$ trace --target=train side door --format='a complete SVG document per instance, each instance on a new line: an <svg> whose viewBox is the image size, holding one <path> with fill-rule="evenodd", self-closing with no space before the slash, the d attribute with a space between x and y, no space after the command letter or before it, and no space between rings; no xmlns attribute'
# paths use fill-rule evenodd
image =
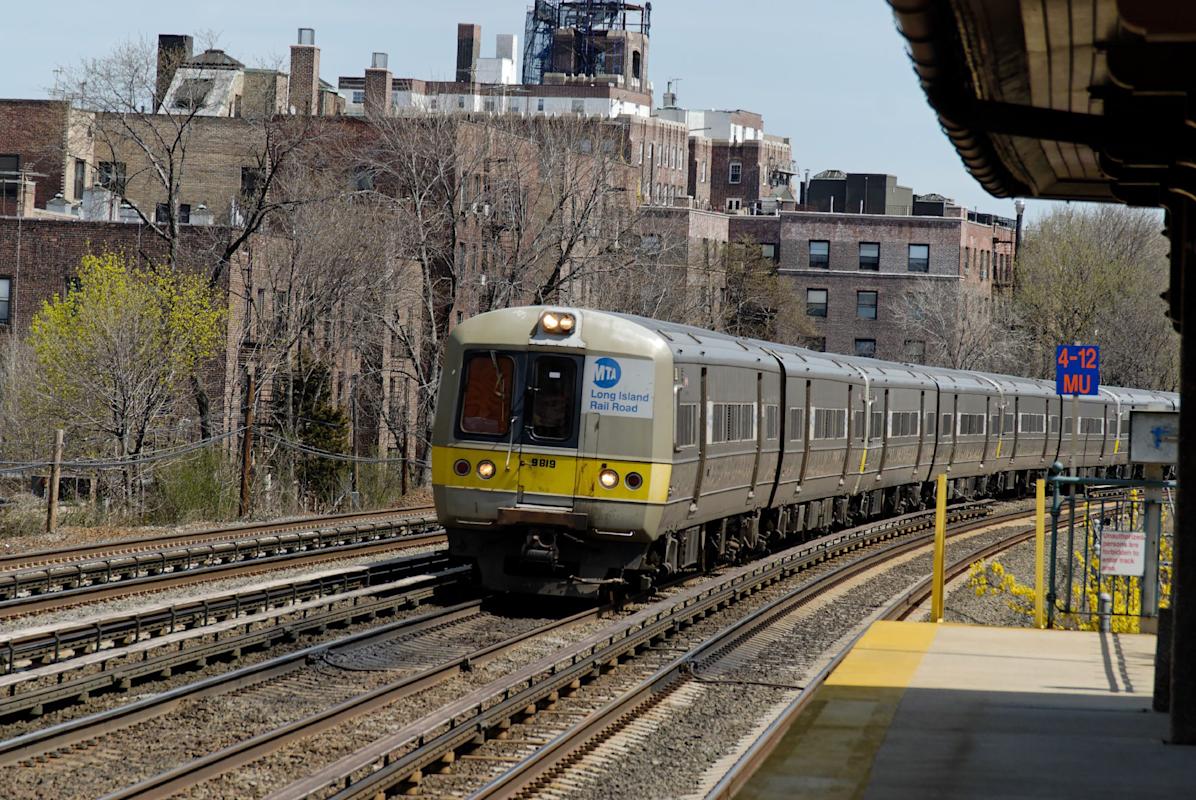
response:
<svg viewBox="0 0 1196 800"><path fill-rule="evenodd" d="M528 358L524 402L523 429L519 447L518 502L522 504L572 508L576 482L575 469L581 436L579 421L580 393L582 358L573 355L531 352Z"/></svg>

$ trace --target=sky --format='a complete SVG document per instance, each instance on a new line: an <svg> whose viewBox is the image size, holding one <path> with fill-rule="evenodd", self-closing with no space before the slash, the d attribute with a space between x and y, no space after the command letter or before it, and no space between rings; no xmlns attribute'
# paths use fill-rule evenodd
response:
<svg viewBox="0 0 1196 800"><path fill-rule="evenodd" d="M938 192L976 210L1014 217L1013 202L990 197L967 173L939 126L921 91L886 0L654 0L648 70L658 104L669 79L678 79L679 105L694 108L742 108L763 114L767 133L790 137L798 170L890 173L916 193ZM0 98L46 97L55 85L55 68L106 54L123 41L140 38L155 41L158 33L214 35L219 47L250 66L285 65L299 27L313 27L321 54L321 77L335 85L339 76L362 75L373 51L388 52L391 71L401 77L452 79L458 21L482 25L482 57L493 56L495 34L516 33L522 50L524 19L529 0L208 0L198 3L128 1L114 5L81 0L35 2L5 0L7 37L0 51ZM1049 204L1033 203L1031 218Z"/></svg>

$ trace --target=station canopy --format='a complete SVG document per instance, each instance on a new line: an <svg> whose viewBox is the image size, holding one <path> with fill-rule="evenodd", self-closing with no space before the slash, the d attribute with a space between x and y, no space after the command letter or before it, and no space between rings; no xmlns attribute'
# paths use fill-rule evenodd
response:
<svg viewBox="0 0 1196 800"><path fill-rule="evenodd" d="M1145 206L1170 205L1170 193L1196 198L1196 111L1189 95L1196 92L1196 2L1169 0L889 0L927 97L969 171L992 195L1119 202Z"/></svg>

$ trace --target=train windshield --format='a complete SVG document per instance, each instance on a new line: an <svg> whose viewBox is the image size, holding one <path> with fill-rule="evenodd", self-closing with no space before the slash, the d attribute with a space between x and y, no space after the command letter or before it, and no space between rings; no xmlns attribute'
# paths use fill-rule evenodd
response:
<svg viewBox="0 0 1196 800"><path fill-rule="evenodd" d="M572 423L575 416L574 397L576 382L576 364L571 357L539 356L535 362L532 390L530 399L529 432L533 439L545 441L565 441L572 437Z"/></svg>
<svg viewBox="0 0 1196 800"><path fill-rule="evenodd" d="M492 352L472 354L466 361L460 420L460 428L463 433L496 436L507 436L512 422L512 399L514 390L515 364L513 357Z"/></svg>

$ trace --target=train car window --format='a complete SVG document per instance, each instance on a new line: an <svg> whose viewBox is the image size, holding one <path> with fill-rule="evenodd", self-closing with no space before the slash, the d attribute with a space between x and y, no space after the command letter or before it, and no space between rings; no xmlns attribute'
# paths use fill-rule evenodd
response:
<svg viewBox="0 0 1196 800"><path fill-rule="evenodd" d="M905 437L918 435L918 426L920 415L918 412L890 412L890 418L889 433L891 437ZM929 419L932 415L927 415Z"/></svg>
<svg viewBox="0 0 1196 800"><path fill-rule="evenodd" d="M776 440L779 436L779 407L776 405L767 405L765 408L765 440Z"/></svg>
<svg viewBox="0 0 1196 800"><path fill-rule="evenodd" d="M1014 416L1011 412L1004 415L1003 434L1014 433Z"/></svg>
<svg viewBox="0 0 1196 800"><path fill-rule="evenodd" d="M1071 435L1073 431L1073 417L1066 417L1063 421L1063 431L1064 435Z"/></svg>
<svg viewBox="0 0 1196 800"><path fill-rule="evenodd" d="M871 411L870 428L870 440L881 440L883 437L883 432L884 416L882 411Z"/></svg>
<svg viewBox="0 0 1196 800"><path fill-rule="evenodd" d="M1055 434L1059 433L1059 417L1056 415L1051 415L1049 419L1050 431L1051 434Z"/></svg>
<svg viewBox="0 0 1196 800"><path fill-rule="evenodd" d="M572 422L575 416L576 406L575 400L576 372L575 362L569 358L553 356L540 356L536 361L529 416L530 424L529 431L534 439L552 441L568 440L572 434Z"/></svg>
<svg viewBox="0 0 1196 800"><path fill-rule="evenodd" d="M515 370L514 360L509 356L489 352L472 354L466 362L463 394L461 403L460 428L463 433L504 436L509 432L511 420L512 389Z"/></svg>
<svg viewBox="0 0 1196 800"><path fill-rule="evenodd" d="M934 436L936 429L936 419L937 415L933 412L927 412L925 415L925 431L927 436Z"/></svg>
<svg viewBox="0 0 1196 800"><path fill-rule="evenodd" d="M853 438L857 440L863 440L865 435L865 411L855 411L852 415L852 422Z"/></svg>
<svg viewBox="0 0 1196 800"><path fill-rule="evenodd" d="M1103 435L1104 431L1104 418L1080 418L1080 433L1086 435Z"/></svg>
<svg viewBox="0 0 1196 800"><path fill-rule="evenodd" d="M1045 432L1045 415L1029 413L1021 413L1019 421L1019 429L1021 433L1037 434L1041 434Z"/></svg>
<svg viewBox="0 0 1196 800"><path fill-rule="evenodd" d="M948 413L942 414L941 427L942 436L945 440L951 438L953 429L952 420L952 414Z"/></svg>
<svg viewBox="0 0 1196 800"><path fill-rule="evenodd" d="M813 439L842 439L847 437L847 409L814 409L814 424Z"/></svg>
<svg viewBox="0 0 1196 800"><path fill-rule="evenodd" d="M698 412L698 406L694 403L682 403L677 406L675 441L675 449L680 449L695 446L697 442Z"/></svg>
<svg viewBox="0 0 1196 800"><path fill-rule="evenodd" d="M985 431L985 415L980 413L959 413L958 432L959 435L984 435Z"/></svg>
<svg viewBox="0 0 1196 800"><path fill-rule="evenodd" d="M798 407L793 407L789 409L789 439L792 441L801 441L804 437L804 418L803 409Z"/></svg>

